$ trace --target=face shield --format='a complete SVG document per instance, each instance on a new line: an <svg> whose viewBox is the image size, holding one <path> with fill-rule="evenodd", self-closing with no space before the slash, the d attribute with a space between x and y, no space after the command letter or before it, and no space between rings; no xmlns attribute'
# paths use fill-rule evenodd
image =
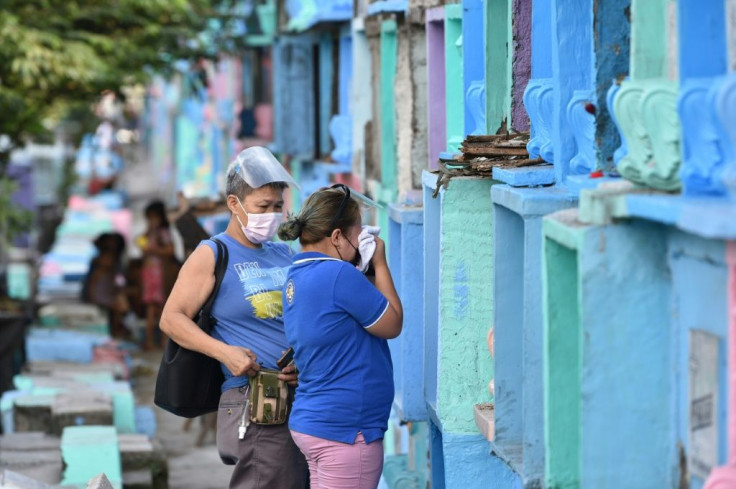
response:
<svg viewBox="0 0 736 489"><path fill-rule="evenodd" d="M299 189L299 186L283 166L268 149L258 146L254 146L241 151L230 165L228 173L233 170L252 188L258 188L271 183L282 182Z"/></svg>

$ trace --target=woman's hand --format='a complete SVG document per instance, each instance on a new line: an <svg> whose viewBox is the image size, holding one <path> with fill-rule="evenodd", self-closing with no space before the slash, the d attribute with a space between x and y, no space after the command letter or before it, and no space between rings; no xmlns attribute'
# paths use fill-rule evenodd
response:
<svg viewBox="0 0 736 489"><path fill-rule="evenodd" d="M279 379L287 382L291 386L296 387L298 384L298 373L294 364L291 364L282 369L282 373L278 377Z"/></svg>
<svg viewBox="0 0 736 489"><path fill-rule="evenodd" d="M376 247L375 251L371 260L374 266L386 264L386 257L385 242L377 236L375 237Z"/></svg>
<svg viewBox="0 0 736 489"><path fill-rule="evenodd" d="M257 357L250 349L231 345L226 345L225 353L222 362L234 376L240 376L244 375L253 376L260 370L260 366L257 362Z"/></svg>

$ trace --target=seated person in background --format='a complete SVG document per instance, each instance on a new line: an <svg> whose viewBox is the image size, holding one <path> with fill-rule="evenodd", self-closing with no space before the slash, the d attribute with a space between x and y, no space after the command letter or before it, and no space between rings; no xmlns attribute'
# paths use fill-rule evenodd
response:
<svg viewBox="0 0 736 489"><path fill-rule="evenodd" d="M126 246L124 237L118 233L103 233L93 242L99 253L91 262L89 270L84 282L82 292L82 301L100 306L107 311L109 317L110 333L113 337L122 338L128 335L121 321L129 308L125 292L125 283L123 261L123 256Z"/></svg>

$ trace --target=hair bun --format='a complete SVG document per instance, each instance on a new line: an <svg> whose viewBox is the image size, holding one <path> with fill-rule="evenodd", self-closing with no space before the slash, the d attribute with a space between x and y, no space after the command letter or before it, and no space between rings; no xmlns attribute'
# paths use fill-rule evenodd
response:
<svg viewBox="0 0 736 489"><path fill-rule="evenodd" d="M305 223L293 215L284 222L279 226L278 230L278 234L279 238L285 241L294 241L300 237Z"/></svg>

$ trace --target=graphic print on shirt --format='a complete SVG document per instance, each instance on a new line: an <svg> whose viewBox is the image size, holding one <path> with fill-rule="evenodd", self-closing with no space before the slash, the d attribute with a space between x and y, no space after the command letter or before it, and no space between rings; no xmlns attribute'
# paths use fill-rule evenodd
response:
<svg viewBox="0 0 736 489"><path fill-rule="evenodd" d="M259 319L278 319L283 317L282 293L281 289L286 280L287 267L278 267L262 269L258 261L235 263L234 268L244 289L244 298L252 305L252 314Z"/></svg>

